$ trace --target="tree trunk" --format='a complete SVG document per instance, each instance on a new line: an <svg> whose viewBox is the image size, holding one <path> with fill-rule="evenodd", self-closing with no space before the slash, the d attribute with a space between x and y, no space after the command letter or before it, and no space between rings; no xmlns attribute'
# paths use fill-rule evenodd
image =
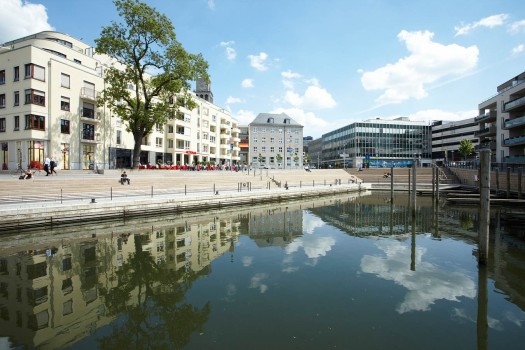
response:
<svg viewBox="0 0 525 350"><path fill-rule="evenodd" d="M139 132L134 132L135 133L133 133L135 145L134 143L133 158L133 163L132 167L135 169L139 168L140 162L141 144L143 136L143 133Z"/></svg>

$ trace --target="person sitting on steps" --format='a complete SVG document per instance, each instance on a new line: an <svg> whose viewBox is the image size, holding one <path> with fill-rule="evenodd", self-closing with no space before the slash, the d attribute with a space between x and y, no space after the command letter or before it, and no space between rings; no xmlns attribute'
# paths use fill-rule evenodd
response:
<svg viewBox="0 0 525 350"><path fill-rule="evenodd" d="M123 171L122 175L121 173L121 177L120 181L121 185L124 185L125 182L127 182L129 186L130 184L130 180L127 175L126 172L127 171Z"/></svg>
<svg viewBox="0 0 525 350"><path fill-rule="evenodd" d="M28 169L24 171L24 174L19 177L20 180L24 179L28 180L26 179L31 179L33 176L33 172L29 169Z"/></svg>

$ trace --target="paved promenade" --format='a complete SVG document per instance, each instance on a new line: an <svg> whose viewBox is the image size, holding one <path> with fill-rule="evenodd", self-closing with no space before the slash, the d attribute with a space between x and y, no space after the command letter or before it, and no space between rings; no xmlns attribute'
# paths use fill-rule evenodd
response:
<svg viewBox="0 0 525 350"><path fill-rule="evenodd" d="M313 170L309 172L302 170L259 170L255 172L207 171L126 170L132 183L124 186L119 183L120 171L112 170L100 174L84 171L59 171L57 176L46 176L43 172L28 180L19 180L16 174L0 174L0 221L7 227L14 224L27 225L40 222L57 223L61 220L66 221L94 220L104 217L133 215L148 211L152 213L169 210L180 211L217 208L223 206L250 204L323 195L359 190L358 179L344 170Z"/></svg>

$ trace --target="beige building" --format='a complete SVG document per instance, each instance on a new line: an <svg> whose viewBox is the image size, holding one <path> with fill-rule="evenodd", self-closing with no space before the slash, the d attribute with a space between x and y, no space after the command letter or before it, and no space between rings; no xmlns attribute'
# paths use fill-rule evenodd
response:
<svg viewBox="0 0 525 350"><path fill-rule="evenodd" d="M98 94L104 89L104 67L112 61L106 57L94 55L94 48L68 35L49 30L3 44L0 48L0 161L4 170L31 167L43 163L46 156L56 159L59 169L99 169L131 167L133 138L122 121L105 108L96 106ZM199 107L191 111L182 109L176 116L171 116L168 125L160 125L142 141L141 163L178 162L182 164L209 161L220 163L238 162L239 158L239 131L237 122L228 111L214 105L212 101L194 95Z"/></svg>
<svg viewBox="0 0 525 350"><path fill-rule="evenodd" d="M261 113L249 124L249 153L248 158L252 166L280 169L285 169L302 167L303 163L303 126L298 123L287 115L283 113L279 114Z"/></svg>
<svg viewBox="0 0 525 350"><path fill-rule="evenodd" d="M479 115L474 119L479 126L476 135L480 141L480 147L491 149L491 162L511 164L525 164L525 118L524 114L525 110L525 71L517 76L505 82L497 87L497 94L478 105Z"/></svg>

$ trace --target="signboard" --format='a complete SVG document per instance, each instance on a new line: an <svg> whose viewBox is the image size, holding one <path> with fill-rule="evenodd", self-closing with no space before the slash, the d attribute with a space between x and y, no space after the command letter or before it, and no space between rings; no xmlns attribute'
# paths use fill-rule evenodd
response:
<svg viewBox="0 0 525 350"><path fill-rule="evenodd" d="M189 154L197 154L197 152L193 151L187 151L184 153Z"/></svg>
<svg viewBox="0 0 525 350"><path fill-rule="evenodd" d="M346 158L349 157L349 154L343 153L339 155L341 156L340 157Z"/></svg>

